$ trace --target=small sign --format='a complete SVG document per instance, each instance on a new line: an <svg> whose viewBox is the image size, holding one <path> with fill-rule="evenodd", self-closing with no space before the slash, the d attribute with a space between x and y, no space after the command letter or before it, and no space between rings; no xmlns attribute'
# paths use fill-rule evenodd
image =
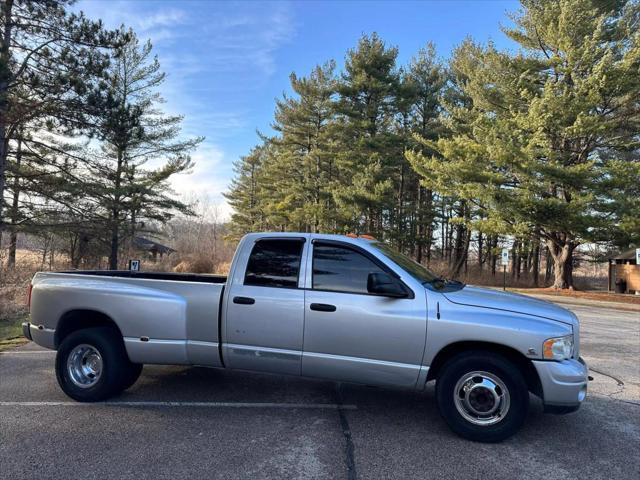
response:
<svg viewBox="0 0 640 480"><path fill-rule="evenodd" d="M640 265L640 248L636 248L635 252L636 254L636 265Z"/></svg>
<svg viewBox="0 0 640 480"><path fill-rule="evenodd" d="M129 260L129 270L132 271L139 271L140 269L140 260Z"/></svg>
<svg viewBox="0 0 640 480"><path fill-rule="evenodd" d="M508 266L509 262L509 250L508 248L504 248L502 249L501 258L501 265L504 266Z"/></svg>

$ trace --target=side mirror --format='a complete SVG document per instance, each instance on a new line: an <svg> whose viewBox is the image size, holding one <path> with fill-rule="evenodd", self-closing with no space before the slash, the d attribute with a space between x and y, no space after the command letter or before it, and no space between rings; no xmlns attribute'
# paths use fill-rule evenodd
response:
<svg viewBox="0 0 640 480"><path fill-rule="evenodd" d="M403 285L389 274L379 272L381 273L369 273L367 281L367 289L369 293L384 296L396 298L404 298L408 297L408 293Z"/></svg>

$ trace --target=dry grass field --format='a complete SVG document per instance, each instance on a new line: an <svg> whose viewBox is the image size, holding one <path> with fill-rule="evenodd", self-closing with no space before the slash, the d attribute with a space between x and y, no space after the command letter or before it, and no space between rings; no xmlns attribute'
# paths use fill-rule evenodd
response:
<svg viewBox="0 0 640 480"><path fill-rule="evenodd" d="M5 258L1 259L3 267L0 271L0 351L14 346L23 342L21 327L21 322L27 317L27 288L33 274L43 268L41 255L36 252L21 250L17 252L16 265L15 270L7 270L4 266Z"/></svg>

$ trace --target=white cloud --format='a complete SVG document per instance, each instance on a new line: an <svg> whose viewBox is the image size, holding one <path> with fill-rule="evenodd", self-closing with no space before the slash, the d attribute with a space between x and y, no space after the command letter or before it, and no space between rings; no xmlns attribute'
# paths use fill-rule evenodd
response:
<svg viewBox="0 0 640 480"><path fill-rule="evenodd" d="M279 47L293 38L295 31L295 27L291 13L285 4L278 3L273 5L265 12L245 13L221 19L203 28L209 47L208 63L218 69L245 68L260 69L264 75L272 75L275 70L275 53Z"/></svg>
<svg viewBox="0 0 640 480"><path fill-rule="evenodd" d="M182 10L175 9L171 8L157 12L152 15L137 20L137 26L144 31L147 31L157 27L170 27L184 22L187 17L186 13Z"/></svg>
<svg viewBox="0 0 640 480"><path fill-rule="evenodd" d="M205 196L211 199L212 203L219 205L220 220L226 220L230 215L230 210L222 194L227 188L228 180L227 176L221 175L221 171L227 169L223 165L225 159L224 153L214 145L205 142L200 147L192 156L195 165L190 173L181 174L173 176L170 181L172 189L183 199L188 199L194 196Z"/></svg>

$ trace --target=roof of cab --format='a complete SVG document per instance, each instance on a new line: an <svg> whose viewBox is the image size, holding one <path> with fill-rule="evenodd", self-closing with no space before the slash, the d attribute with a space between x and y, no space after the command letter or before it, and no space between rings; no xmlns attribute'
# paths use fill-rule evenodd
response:
<svg viewBox="0 0 640 480"><path fill-rule="evenodd" d="M257 232L248 234L247 237L252 239L259 238L279 237L282 238L291 237L293 238L318 239L340 241L347 243L371 243L377 240L371 236L353 235L330 234L316 233L290 232Z"/></svg>

